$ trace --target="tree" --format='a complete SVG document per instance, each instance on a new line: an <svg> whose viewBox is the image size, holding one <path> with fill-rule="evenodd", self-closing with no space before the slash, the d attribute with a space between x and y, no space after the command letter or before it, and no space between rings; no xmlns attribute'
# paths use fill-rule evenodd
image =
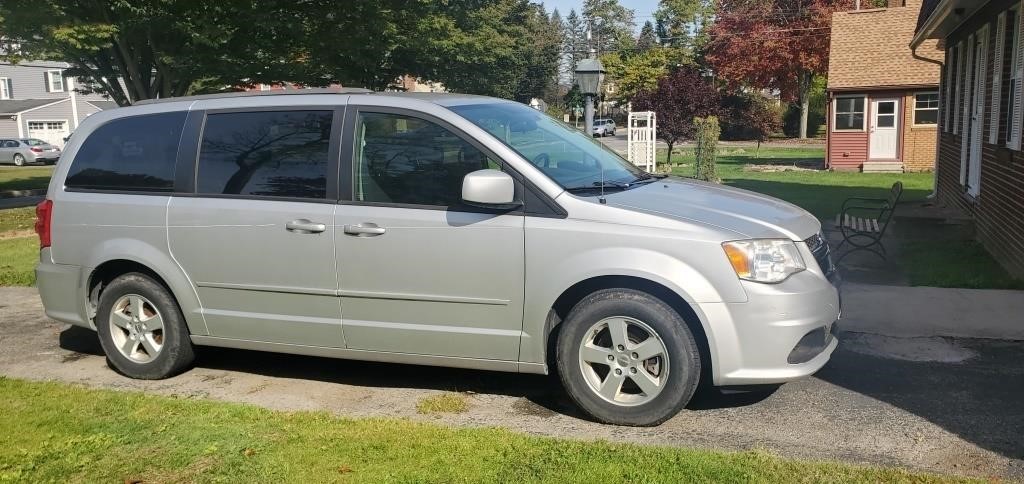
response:
<svg viewBox="0 0 1024 484"><path fill-rule="evenodd" d="M695 127L695 178L706 181L716 183L720 183L717 173L717 144L720 133L720 128L717 116L708 116L706 117L698 117L693 120Z"/></svg>
<svg viewBox="0 0 1024 484"><path fill-rule="evenodd" d="M849 0L720 0L715 13L715 23L711 29L706 58L718 75L733 87L744 85L780 90L785 100L797 100L801 110L799 138L807 138L807 117L811 84L815 75L827 73L831 13L848 5Z"/></svg>
<svg viewBox="0 0 1024 484"><path fill-rule="evenodd" d="M723 103L729 106L725 113L724 128L733 131L733 135L748 139L755 139L757 143L755 158L759 157L759 149L762 142L767 141L771 134L779 132L782 128L782 113L776 101L756 92L731 96Z"/></svg>
<svg viewBox="0 0 1024 484"><path fill-rule="evenodd" d="M42 59L62 60L72 64L67 74L84 79L83 90L102 92L124 106L143 99L236 89L258 83L292 82L310 86L323 86L336 83L382 90L406 73L466 92L516 98L539 95L548 89L551 67L557 68L559 46L542 10L527 0L352 0L341 2L324 0L244 2L176 2L164 0L5 0L0 3L0 32L20 49L0 55L5 60Z"/></svg>
<svg viewBox="0 0 1024 484"><path fill-rule="evenodd" d="M616 100L620 105L630 102L638 93L656 89L658 80L668 72L668 62L664 49L654 49L646 51L636 52L610 53L600 58L607 72L606 76L607 82L614 83L616 87Z"/></svg>
<svg viewBox="0 0 1024 484"><path fill-rule="evenodd" d="M609 52L635 48L635 41L633 36L634 26L634 12L630 9L620 5L618 0L584 0L583 13L583 19L592 32L591 47L596 51L598 58Z"/></svg>
<svg viewBox="0 0 1024 484"><path fill-rule="evenodd" d="M668 161L671 165L672 148L678 143L686 139L692 139L694 135L694 118L716 115L719 110L719 95L715 87L702 76L699 71L691 67L682 67L658 80L656 89L639 93L632 101L635 110L647 110L657 112L658 134L668 145Z"/></svg>
<svg viewBox="0 0 1024 484"><path fill-rule="evenodd" d="M654 26L650 21L644 22L644 24L637 39L636 48L639 53L644 53L658 46L658 38L655 31Z"/></svg>
<svg viewBox="0 0 1024 484"><path fill-rule="evenodd" d="M710 24L713 11L713 0L661 0L655 15L658 35L662 45L668 47L671 51L669 56L673 64L689 64L695 61L696 54L702 50L707 37L707 28Z"/></svg>
<svg viewBox="0 0 1024 484"><path fill-rule="evenodd" d="M580 60L584 59L588 54L588 49L586 36L587 26L575 9L572 9L565 19L563 27L563 49L566 53L566 78L571 81L575 79L575 69Z"/></svg>

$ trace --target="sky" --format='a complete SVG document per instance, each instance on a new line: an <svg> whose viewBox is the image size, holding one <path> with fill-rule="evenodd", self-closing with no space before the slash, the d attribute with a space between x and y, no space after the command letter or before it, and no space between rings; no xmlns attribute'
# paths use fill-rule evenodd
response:
<svg viewBox="0 0 1024 484"><path fill-rule="evenodd" d="M650 20L653 22L653 14L658 5L658 0L620 0L620 4L635 11L637 27L638 31L645 21ZM564 19L571 9L575 9L580 13L582 9L583 0L536 0L542 2L549 13L556 7Z"/></svg>

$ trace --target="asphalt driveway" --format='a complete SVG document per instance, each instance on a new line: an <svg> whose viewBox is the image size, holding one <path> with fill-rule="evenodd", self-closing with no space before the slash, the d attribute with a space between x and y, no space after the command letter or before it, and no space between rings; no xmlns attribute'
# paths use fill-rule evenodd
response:
<svg viewBox="0 0 1024 484"><path fill-rule="evenodd" d="M658 428L630 428L602 425L582 419L552 379L546 377L372 363L217 349L202 349L197 368L166 381L135 381L120 376L107 368L94 333L45 319L34 288L0 288L0 375L37 380L59 380L97 387L138 390L159 394L246 402L282 410L317 409L350 416L383 416L429 420L452 425L499 426L541 435L724 449L764 449L786 456L890 465L948 473L1024 480L1024 342L947 338L902 338L851 332L840 333L842 343L830 364L814 377L771 390L741 393L703 392L688 409ZM461 414L433 417L416 414L416 401L442 391L467 392L471 410Z"/></svg>

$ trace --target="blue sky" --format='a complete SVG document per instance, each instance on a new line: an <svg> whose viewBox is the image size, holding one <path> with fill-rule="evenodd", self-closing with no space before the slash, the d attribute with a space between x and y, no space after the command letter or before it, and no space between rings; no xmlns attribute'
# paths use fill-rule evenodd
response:
<svg viewBox="0 0 1024 484"><path fill-rule="evenodd" d="M653 14L658 5L658 0L620 0L620 4L634 10L636 17L637 29L642 26L645 21L650 20L653 22ZM554 9L557 8L563 17L568 14L571 9L576 9L579 13L582 9L583 0L537 0L542 2L549 13Z"/></svg>

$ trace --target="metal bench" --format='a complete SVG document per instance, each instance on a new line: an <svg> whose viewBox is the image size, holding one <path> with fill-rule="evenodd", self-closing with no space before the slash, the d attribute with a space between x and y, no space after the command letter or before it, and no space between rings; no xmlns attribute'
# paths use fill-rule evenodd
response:
<svg viewBox="0 0 1024 484"><path fill-rule="evenodd" d="M887 198L874 198L852 197L845 200L835 222L843 237L842 242L837 246L836 251L848 244L852 247L841 255L836 262L837 263L851 253L859 251L867 251L875 254L887 261L885 246L881 242L891 220L896 206L900 199L903 191L903 182L894 182Z"/></svg>

